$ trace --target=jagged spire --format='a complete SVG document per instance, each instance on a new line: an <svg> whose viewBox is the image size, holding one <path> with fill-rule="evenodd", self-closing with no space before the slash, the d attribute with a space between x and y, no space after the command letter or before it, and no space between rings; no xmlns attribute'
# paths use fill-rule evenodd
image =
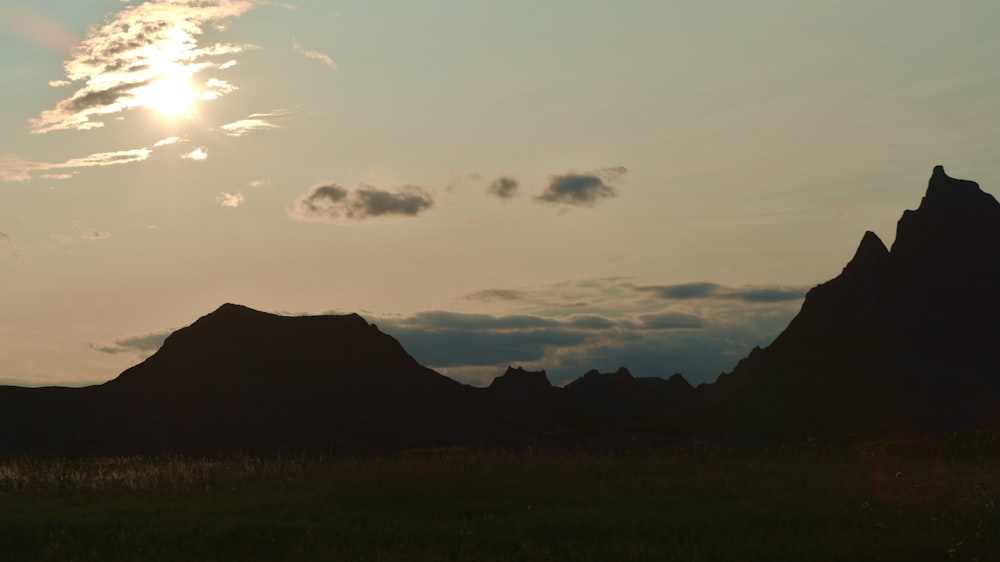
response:
<svg viewBox="0 0 1000 562"><path fill-rule="evenodd" d="M853 274L860 271L868 271L884 263L889 255L889 251L880 238L873 231L866 231L858 247L854 256L844 268L844 272L848 274Z"/></svg>

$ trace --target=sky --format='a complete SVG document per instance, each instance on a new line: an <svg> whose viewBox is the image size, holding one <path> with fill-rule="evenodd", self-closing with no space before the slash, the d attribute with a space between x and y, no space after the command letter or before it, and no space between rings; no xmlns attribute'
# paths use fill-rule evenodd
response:
<svg viewBox="0 0 1000 562"><path fill-rule="evenodd" d="M1000 65L999 4L992 1L745 1L441 0L292 1L240 0L5 0L0 7L0 383L32 386L103 383L153 353L167 335L228 302L286 315L357 312L395 338L420 362L465 383L484 385L510 365L544 370L560 385L594 368L605 373L626 365L636 377L683 374L694 384L712 381L758 345L767 346L797 312L808 289L839 274L868 229L891 245L899 215L918 206L934 164L1000 194Z"/></svg>

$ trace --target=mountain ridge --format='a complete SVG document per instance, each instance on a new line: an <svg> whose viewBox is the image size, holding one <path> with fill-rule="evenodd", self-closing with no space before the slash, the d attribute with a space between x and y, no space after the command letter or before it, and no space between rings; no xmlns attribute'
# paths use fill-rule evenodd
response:
<svg viewBox="0 0 1000 562"><path fill-rule="evenodd" d="M935 167L918 210L905 210L897 225L897 237L889 250L873 232L866 232L855 254L840 275L809 290L800 311L767 348L757 348L706 389L695 408L732 408L735 413L724 425L770 426L778 416L811 432L833 432L872 426L920 431L984 425L1000 426L996 413L1000 408L1000 204L974 182L949 178L941 165Z"/></svg>
<svg viewBox="0 0 1000 562"><path fill-rule="evenodd" d="M1000 428L1000 204L975 182L951 178L937 165L918 208L902 212L891 248L869 230L839 275L809 290L798 314L767 348L757 347L714 382L694 388L678 373L667 379L633 376L624 366L611 374L592 370L562 387L553 387L545 372L510 366L486 388L466 386L418 363L395 339L357 315L281 316L228 302L170 335L155 354L105 384L77 389L0 387L0 454L105 454L241 451L307 451L345 454L390 452L422 447L456 446L489 447L621 448L707 438L722 440L776 440L812 435L839 437L859 432L936 432L975 428Z"/></svg>

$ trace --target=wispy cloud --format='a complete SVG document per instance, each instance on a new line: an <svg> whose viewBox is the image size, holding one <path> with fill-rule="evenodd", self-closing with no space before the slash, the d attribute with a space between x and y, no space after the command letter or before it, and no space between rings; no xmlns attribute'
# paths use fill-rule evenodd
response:
<svg viewBox="0 0 1000 562"><path fill-rule="evenodd" d="M154 143L153 147L160 147L175 144L184 140L180 137L176 136L165 138L161 140Z"/></svg>
<svg viewBox="0 0 1000 562"><path fill-rule="evenodd" d="M356 221L384 217L413 217L432 207L434 198L425 190L417 186L407 185L385 189L361 183L350 189L342 187L334 183L313 186L308 193L296 201L293 208L289 212L289 216L295 220L327 222L344 219Z"/></svg>
<svg viewBox="0 0 1000 562"><path fill-rule="evenodd" d="M518 196L520 186L518 181L512 177L508 176L503 176L493 181L487 188L487 193L502 200L507 200L512 199Z"/></svg>
<svg viewBox="0 0 1000 562"><path fill-rule="evenodd" d="M5 253L15 258L19 257L17 246L12 238L7 234L3 232L0 232L0 251L0 257Z"/></svg>
<svg viewBox="0 0 1000 562"><path fill-rule="evenodd" d="M71 58L63 64L68 82L83 84L73 94L31 120L32 132L39 133L61 130L84 130L105 126L102 117L138 107L160 109L163 103L177 103L169 95L189 88L192 76L205 69L223 66L213 62L213 58L234 55L252 46L226 43L198 46L205 25L237 17L266 2L262 0L152 0L125 9L109 18L104 25L91 29L84 40L73 49ZM222 95L225 90L209 86L209 90Z"/></svg>
<svg viewBox="0 0 1000 562"><path fill-rule="evenodd" d="M208 101L214 100L239 89L238 87L227 81L218 79L213 77L208 79L204 84L204 89L201 95L201 99Z"/></svg>
<svg viewBox="0 0 1000 562"><path fill-rule="evenodd" d="M253 132L279 128L281 127L273 121L279 120L289 115L289 111L285 110L276 110L265 113L255 113L248 116L248 118L235 121L221 126L219 129L223 134L234 137L244 136Z"/></svg>
<svg viewBox="0 0 1000 562"><path fill-rule="evenodd" d="M220 129L223 134L234 137L244 136L250 133L263 130L278 128L280 126L261 119L244 119L229 123L221 126Z"/></svg>
<svg viewBox="0 0 1000 562"><path fill-rule="evenodd" d="M124 336L116 339L110 342L102 343L89 343L88 346L92 349L103 353L114 354L133 354L141 356L146 356L150 355L159 349L165 340L173 331L172 328L139 335Z"/></svg>
<svg viewBox="0 0 1000 562"><path fill-rule="evenodd" d="M75 172L69 173L43 174L39 174L39 177L43 179L62 180L71 179L78 173L74 171Z"/></svg>
<svg viewBox="0 0 1000 562"><path fill-rule="evenodd" d="M141 148L112 152L96 153L80 158L71 159L58 166L62 168L71 168L101 166L109 166L142 161L147 159L151 155L151 150L147 148Z"/></svg>
<svg viewBox="0 0 1000 562"><path fill-rule="evenodd" d="M617 196L617 191L613 183L629 171L623 167L611 167L588 173L578 173L572 172L550 177L549 181L542 194L535 199L541 203L573 206L592 207L600 200Z"/></svg>
<svg viewBox="0 0 1000 562"><path fill-rule="evenodd" d="M0 180L8 182L31 182L33 172L52 170L78 168L110 166L144 161L149 158L152 152L150 148L139 148L110 152L96 153L56 163L32 161L13 156L0 156ZM45 174L46 179L70 179L74 174Z"/></svg>
<svg viewBox="0 0 1000 562"><path fill-rule="evenodd" d="M86 240L105 240L111 238L112 236L110 232L101 231L93 229L88 229L81 232L80 237Z"/></svg>
<svg viewBox="0 0 1000 562"><path fill-rule="evenodd" d="M89 227L83 225L81 221L77 220L72 222L72 226L79 232L78 238L85 240L105 240L111 238L112 234L108 232ZM74 237L62 235L53 235L53 238L63 243L67 243L75 241Z"/></svg>
<svg viewBox="0 0 1000 562"><path fill-rule="evenodd" d="M332 70L337 70L337 63L328 55L318 51L304 48L297 40L293 40L293 49L297 52L308 58L318 60L326 65Z"/></svg>
<svg viewBox="0 0 1000 562"><path fill-rule="evenodd" d="M207 147L197 147L189 152L181 154L181 158L185 159L189 159L195 161L205 161L208 157Z"/></svg>
<svg viewBox="0 0 1000 562"><path fill-rule="evenodd" d="M508 289L485 289L464 296L463 299L477 301L522 301L527 299L529 294L524 291Z"/></svg>
<svg viewBox="0 0 1000 562"><path fill-rule="evenodd" d="M216 198L222 207L237 208L245 201L242 192L233 193L223 192Z"/></svg>

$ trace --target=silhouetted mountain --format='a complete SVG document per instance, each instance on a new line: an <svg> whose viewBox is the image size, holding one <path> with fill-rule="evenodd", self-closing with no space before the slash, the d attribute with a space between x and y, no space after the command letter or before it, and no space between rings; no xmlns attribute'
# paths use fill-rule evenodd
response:
<svg viewBox="0 0 1000 562"><path fill-rule="evenodd" d="M82 389L20 389L0 392L0 402L29 403L0 411L0 450L24 452L129 452L253 450L375 451L458 443L471 444L503 435L504 429L492 430L492 421L479 412L460 384L420 365L392 338L357 316L283 317L228 304L169 336L158 352L104 385Z"/></svg>
<svg viewBox="0 0 1000 562"><path fill-rule="evenodd" d="M495 378L488 387L489 392L496 396L518 401L527 400L538 400L550 398L555 390L548 379L545 371L527 371L519 367L515 368L509 366L503 375Z"/></svg>
<svg viewBox="0 0 1000 562"><path fill-rule="evenodd" d="M285 317L229 303L170 335L156 353L106 384L81 389L0 387L0 453L129 453L245 451L301 451L360 453L443 446L578 446L619 439L617 421L642 417L625 402L611 395L577 408L567 415L561 389L553 388L544 373L511 368L487 389L468 388L417 363L397 341L357 315ZM629 412L627 416L608 416L615 409ZM650 395L643 402L649 411Z"/></svg>
<svg viewBox="0 0 1000 562"><path fill-rule="evenodd" d="M690 407L696 417L764 431L782 427L787 432L842 432L856 429L895 430L932 430L997 425L1000 408L1000 204L974 182L951 178L937 165L918 210L904 212L890 252L874 233L866 232L856 253L839 276L810 290L799 313L767 349L757 349L713 385L706 385L703 396Z"/></svg>
<svg viewBox="0 0 1000 562"><path fill-rule="evenodd" d="M640 412L650 412L661 411L685 401L695 389L679 374L675 374L668 380L655 377L635 378L625 366L612 373L601 373L596 370L592 370L566 385L563 389L566 399L578 405L598 410L610 410Z"/></svg>
<svg viewBox="0 0 1000 562"><path fill-rule="evenodd" d="M107 384L111 386L175 387L186 386L300 383L319 377L325 381L351 386L378 384L405 388L423 385L444 389L460 386L456 382L422 366L405 351L398 341L369 324L358 314L290 317L274 315L233 304L226 304L192 324L171 334L155 354L140 364L127 370Z"/></svg>
<svg viewBox="0 0 1000 562"><path fill-rule="evenodd" d="M696 389L679 373L675 373L667 379L663 379L658 377L638 377L634 380L648 392L657 397L665 404L670 405L677 405L685 402L695 393Z"/></svg>
<svg viewBox="0 0 1000 562"><path fill-rule="evenodd" d="M767 349L756 349L715 383L694 389L678 374L668 379L633 377L625 367L611 374L591 371L562 388L553 388L544 373L510 367L487 388L466 387L417 363L397 341L357 315L285 317L227 304L170 335L157 353L103 385L77 389L0 387L0 454L50 454L251 451L380 452L442 446L610 448L654 443L700 434L724 437L772 439L812 434L842 436L855 432L935 431L968 428L1000 428L1000 204L973 182L949 178L939 165L917 210L903 213L891 251L873 232L866 232L854 256L836 278L810 289L799 313Z"/></svg>

